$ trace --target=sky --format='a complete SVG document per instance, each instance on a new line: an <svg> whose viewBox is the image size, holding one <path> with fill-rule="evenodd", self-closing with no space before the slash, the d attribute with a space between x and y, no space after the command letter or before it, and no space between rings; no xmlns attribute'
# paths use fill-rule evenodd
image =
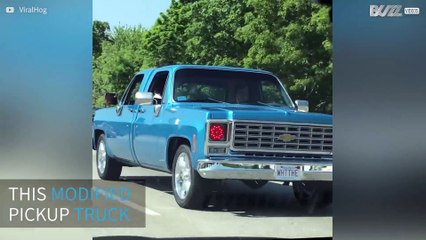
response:
<svg viewBox="0 0 426 240"><path fill-rule="evenodd" d="M109 22L111 29L119 25L132 27L133 26L141 25L146 28L150 28L154 24L156 20L159 16L161 12L165 12L169 7L171 3L171 0L93 0L93 20L98 20L105 21Z"/></svg>

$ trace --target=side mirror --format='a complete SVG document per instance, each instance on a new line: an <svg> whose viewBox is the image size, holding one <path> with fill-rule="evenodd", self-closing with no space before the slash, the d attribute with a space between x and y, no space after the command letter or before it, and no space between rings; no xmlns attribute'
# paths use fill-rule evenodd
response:
<svg viewBox="0 0 426 240"><path fill-rule="evenodd" d="M104 97L105 101L105 104L108 105L116 105L118 104L117 95L116 93L106 93Z"/></svg>
<svg viewBox="0 0 426 240"><path fill-rule="evenodd" d="M305 100L296 100L295 103L298 111L303 112L309 112L309 102Z"/></svg>
<svg viewBox="0 0 426 240"><path fill-rule="evenodd" d="M137 92L135 95L135 104L142 105L151 105L153 101L153 94L150 92Z"/></svg>

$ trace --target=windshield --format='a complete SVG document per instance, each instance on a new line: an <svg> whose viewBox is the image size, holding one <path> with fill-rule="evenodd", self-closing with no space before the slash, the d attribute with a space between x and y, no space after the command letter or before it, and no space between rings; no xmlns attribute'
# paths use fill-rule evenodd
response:
<svg viewBox="0 0 426 240"><path fill-rule="evenodd" d="M211 70L203 69L183 69L177 71L175 75L174 88L174 95L173 97L176 102L218 102L244 104L271 105L276 106L293 107L291 100L276 78L272 75L268 74L237 71Z"/></svg>

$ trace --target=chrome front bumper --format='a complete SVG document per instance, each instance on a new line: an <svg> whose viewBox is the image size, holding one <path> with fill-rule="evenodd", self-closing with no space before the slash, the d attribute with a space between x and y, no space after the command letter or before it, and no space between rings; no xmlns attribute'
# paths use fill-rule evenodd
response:
<svg viewBox="0 0 426 240"><path fill-rule="evenodd" d="M322 160L318 161L310 160L308 161L304 160L300 161L294 160L266 161L261 161L254 159L227 159L223 160L209 159L202 159L198 161L197 170L201 177L208 179L229 179L252 180L265 180L288 181L332 181L332 168L333 170L332 161L326 161ZM276 169L279 169L279 166L284 166L298 169L296 176L277 176Z"/></svg>

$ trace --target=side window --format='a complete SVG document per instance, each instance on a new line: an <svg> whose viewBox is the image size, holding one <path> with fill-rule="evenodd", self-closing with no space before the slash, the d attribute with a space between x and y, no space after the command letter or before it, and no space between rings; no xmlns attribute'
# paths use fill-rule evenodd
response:
<svg viewBox="0 0 426 240"><path fill-rule="evenodd" d="M154 97L156 94L162 96L160 97L164 98L163 94L164 94L165 83L166 83L168 75L168 71L164 71L156 73L154 77L148 90L148 91L153 93Z"/></svg>
<svg viewBox="0 0 426 240"><path fill-rule="evenodd" d="M135 95L136 93L139 89L144 76L145 75L141 74L136 76L135 77L135 78L131 84L131 85L127 92L125 93L127 94L123 102L123 105L133 105L135 102Z"/></svg>

